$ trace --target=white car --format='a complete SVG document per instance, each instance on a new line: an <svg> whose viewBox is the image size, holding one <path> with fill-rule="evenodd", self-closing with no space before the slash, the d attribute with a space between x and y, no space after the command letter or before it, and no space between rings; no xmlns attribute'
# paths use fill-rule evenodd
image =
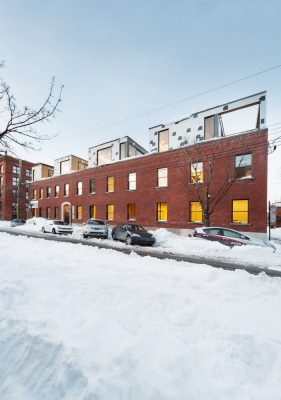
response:
<svg viewBox="0 0 281 400"><path fill-rule="evenodd" d="M42 232L44 233L49 232L47 233L60 234L71 234L73 233L73 229L72 226L61 220L47 220L46 225L45 223L42 227Z"/></svg>
<svg viewBox="0 0 281 400"><path fill-rule="evenodd" d="M91 237L101 238L106 239L108 238L108 227L104 221L91 218L87 222L84 228L83 233L83 237L86 238L90 236Z"/></svg>

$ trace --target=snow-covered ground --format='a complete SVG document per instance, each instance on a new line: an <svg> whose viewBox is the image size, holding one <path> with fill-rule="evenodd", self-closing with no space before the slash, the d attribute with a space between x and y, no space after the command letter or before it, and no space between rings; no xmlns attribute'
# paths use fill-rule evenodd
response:
<svg viewBox="0 0 281 400"><path fill-rule="evenodd" d="M281 391L281 322L280 318L281 280L260 275L255 277L243 271L229 272L204 266L140 257L133 253L129 256L110 250L102 250L78 244L61 243L0 233L0 400L7 400L192 400L251 400L279 400Z"/></svg>
<svg viewBox="0 0 281 400"><path fill-rule="evenodd" d="M217 242L211 242L203 239L176 235L162 228L150 232L156 237L156 244L152 251L159 252L163 252L186 255L187 256L202 256L211 259L222 260L245 265L252 264L263 268L267 268L281 270L281 241L272 241L276 248L275 254L270 247L245 246L230 248ZM44 218L35 218L37 226L29 223L23 226L14 229L26 230L41 231L42 224L46 221ZM83 227L75 226L73 236L82 240ZM127 247L126 243L114 242L109 234L109 241L111 246L122 248ZM281 227L271 231L272 238L281 239ZM0 222L0 226L9 226L8 222ZM87 239L98 242L102 239ZM132 246L132 249L136 247Z"/></svg>

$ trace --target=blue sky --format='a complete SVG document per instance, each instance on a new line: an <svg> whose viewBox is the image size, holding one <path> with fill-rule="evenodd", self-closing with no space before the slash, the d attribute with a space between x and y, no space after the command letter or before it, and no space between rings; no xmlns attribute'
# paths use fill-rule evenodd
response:
<svg viewBox="0 0 281 400"><path fill-rule="evenodd" d="M281 83L281 68L206 95L103 129L97 128L201 92L281 63L281 28L280 23L281 1L227 1L216 0L204 1L91 1L51 0L47 2L11 0L1 5L0 24L0 59L5 59L6 67L2 73L13 89L19 104L39 105L46 95L51 77L55 74L57 82L65 85L61 110L54 122L40 126L42 133L60 133L53 141L43 143L40 152L19 152L19 156L32 161L52 163L54 159L67 154L74 154L87 158L88 147L125 135L131 136L143 146L148 148L148 127L186 116L196 111L255 93L264 90L268 90L268 125L281 121L280 103ZM270 167L270 200L281 200L281 146L269 157Z"/></svg>

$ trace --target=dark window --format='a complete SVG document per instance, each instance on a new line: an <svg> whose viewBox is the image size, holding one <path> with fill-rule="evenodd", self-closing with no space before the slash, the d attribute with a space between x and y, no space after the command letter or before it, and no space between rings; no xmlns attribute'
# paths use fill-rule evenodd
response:
<svg viewBox="0 0 281 400"><path fill-rule="evenodd" d="M95 193L96 191L96 180L97 179L93 178L91 179L90 180L90 193Z"/></svg>
<svg viewBox="0 0 281 400"><path fill-rule="evenodd" d="M54 219L58 219L59 217L59 207L54 207Z"/></svg>
<svg viewBox="0 0 281 400"><path fill-rule="evenodd" d="M51 187L47 187L46 190L46 198L50 198L51 194Z"/></svg>
<svg viewBox="0 0 281 400"><path fill-rule="evenodd" d="M252 155L250 152L249 154L245 154L236 156L235 159L235 179L248 178L246 177L251 178L252 176Z"/></svg>

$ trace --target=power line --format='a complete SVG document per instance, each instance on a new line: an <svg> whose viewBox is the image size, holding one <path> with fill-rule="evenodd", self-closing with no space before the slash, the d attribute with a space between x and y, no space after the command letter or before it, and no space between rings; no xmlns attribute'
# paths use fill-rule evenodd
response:
<svg viewBox="0 0 281 400"><path fill-rule="evenodd" d="M250 75L248 75L243 77L229 82L215 87L198 93L167 104L157 107L151 109L141 113L136 114L132 116L117 120L107 124L99 126L83 132L78 133L68 137L67 139L73 138L77 136L98 131L107 128L124 123L125 122L133 120L150 114L170 107L202 96L216 91L221 89L252 78L263 74L281 67L281 63L277 65L273 66Z"/></svg>

